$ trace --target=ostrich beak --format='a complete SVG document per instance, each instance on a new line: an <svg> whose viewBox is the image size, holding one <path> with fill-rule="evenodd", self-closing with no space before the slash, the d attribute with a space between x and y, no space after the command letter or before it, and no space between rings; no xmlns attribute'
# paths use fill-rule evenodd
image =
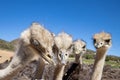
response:
<svg viewBox="0 0 120 80"><path fill-rule="evenodd" d="M51 60L51 56L45 55L47 54L42 53L41 56L44 60L51 64L53 64L54 63L52 59Z"/></svg>

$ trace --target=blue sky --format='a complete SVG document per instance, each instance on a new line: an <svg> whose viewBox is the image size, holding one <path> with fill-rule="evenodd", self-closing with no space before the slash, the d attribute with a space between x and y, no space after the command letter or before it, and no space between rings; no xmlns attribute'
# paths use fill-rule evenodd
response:
<svg viewBox="0 0 120 80"><path fill-rule="evenodd" d="M56 34L57 34L62 31L64 31L67 33L71 34L73 37L73 39L82 39L87 42L87 48L90 49L95 50L92 41L92 37L95 33L99 32L104 31L111 33L112 37L113 44L108 53L108 55L113 55L120 56L120 51L119 53L120 47L120 0L0 0L0 38L5 40L10 41L15 39L19 37L21 32L30 26L32 22L38 22L45 26L47 29Z"/></svg>

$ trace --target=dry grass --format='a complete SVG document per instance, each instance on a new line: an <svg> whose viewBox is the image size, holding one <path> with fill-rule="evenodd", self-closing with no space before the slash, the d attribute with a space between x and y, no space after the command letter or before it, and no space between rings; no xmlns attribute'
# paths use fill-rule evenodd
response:
<svg viewBox="0 0 120 80"><path fill-rule="evenodd" d="M2 63L6 61L6 60L10 60L10 59L14 54L14 52L5 50L0 50L0 63Z"/></svg>

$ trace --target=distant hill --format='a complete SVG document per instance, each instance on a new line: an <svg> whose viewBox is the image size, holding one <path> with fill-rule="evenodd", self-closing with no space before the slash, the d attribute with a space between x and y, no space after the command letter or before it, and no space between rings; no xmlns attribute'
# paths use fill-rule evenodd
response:
<svg viewBox="0 0 120 80"><path fill-rule="evenodd" d="M96 52L92 50L88 49L87 48L86 54L95 54Z"/></svg>
<svg viewBox="0 0 120 80"><path fill-rule="evenodd" d="M10 42L0 39L0 49L3 49L13 51L14 49L14 47Z"/></svg>
<svg viewBox="0 0 120 80"><path fill-rule="evenodd" d="M92 50L88 49L87 50L86 52L83 56L83 58L93 59L95 55L96 52ZM70 57L74 57L74 54L70 54Z"/></svg>
<svg viewBox="0 0 120 80"><path fill-rule="evenodd" d="M18 44L19 40L20 39L16 39L14 40L13 40L9 43L12 44L14 46L16 46Z"/></svg>

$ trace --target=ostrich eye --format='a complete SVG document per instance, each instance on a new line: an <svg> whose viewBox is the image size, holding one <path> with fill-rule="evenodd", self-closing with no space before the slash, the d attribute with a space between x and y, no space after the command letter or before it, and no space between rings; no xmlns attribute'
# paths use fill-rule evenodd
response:
<svg viewBox="0 0 120 80"><path fill-rule="evenodd" d="M85 48L87 46L85 45L81 48Z"/></svg>
<svg viewBox="0 0 120 80"><path fill-rule="evenodd" d="M107 43L111 42L110 41L110 39L104 41Z"/></svg>
<svg viewBox="0 0 120 80"><path fill-rule="evenodd" d="M93 42L96 43L96 39L93 39Z"/></svg>
<svg viewBox="0 0 120 80"><path fill-rule="evenodd" d="M34 46L39 46L40 44L38 40L34 39L31 38L30 40L31 44L36 45Z"/></svg>
<svg viewBox="0 0 120 80"><path fill-rule="evenodd" d="M63 55L59 54L60 57Z"/></svg>

